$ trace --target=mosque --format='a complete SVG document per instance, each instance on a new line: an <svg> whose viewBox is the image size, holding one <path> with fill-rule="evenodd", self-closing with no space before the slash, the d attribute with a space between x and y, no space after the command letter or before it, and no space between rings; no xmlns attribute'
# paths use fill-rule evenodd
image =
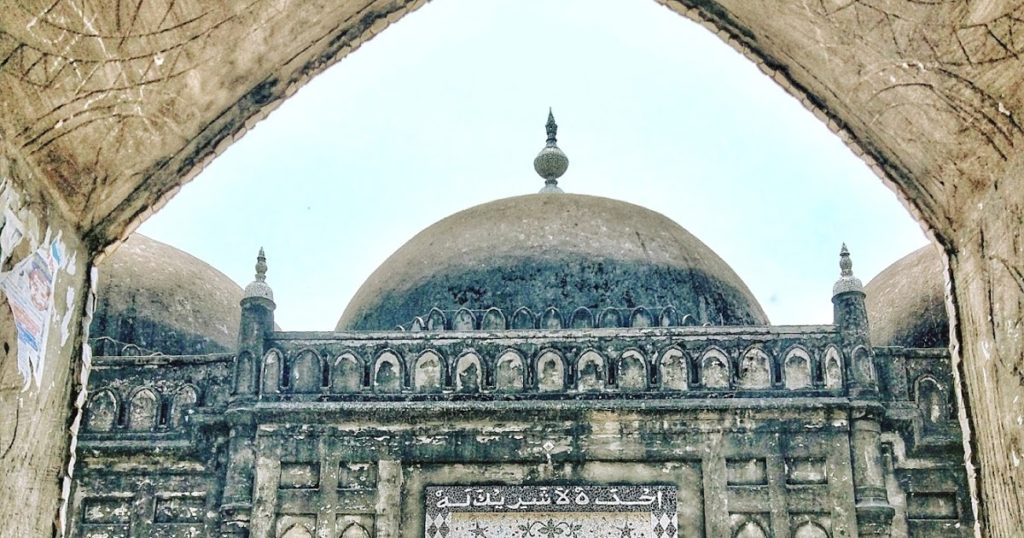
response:
<svg viewBox="0 0 1024 538"><path fill-rule="evenodd" d="M832 325L773 326L737 274L705 244L662 214L621 201L561 192L557 182L568 166L549 115L547 143L534 162L546 185L536 194L493 201L454 214L421 231L382 264L360 288L331 333L278 331L267 260L260 250L254 280L244 290L197 258L136 234L101 265L98 298L90 336L94 356L71 496L72 537L393 538L969 537L974 522L954 393L940 260L930 245L897 262L865 286L854 276L850 252L841 248Z"/></svg>

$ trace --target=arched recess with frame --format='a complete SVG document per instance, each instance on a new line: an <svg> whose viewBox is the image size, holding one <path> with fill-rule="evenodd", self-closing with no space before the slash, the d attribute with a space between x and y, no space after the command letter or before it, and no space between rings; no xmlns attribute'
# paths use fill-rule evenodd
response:
<svg viewBox="0 0 1024 538"><path fill-rule="evenodd" d="M445 371L445 361L439 353L433 350L427 350L420 354L415 360L412 374L414 390L418 392L439 392L444 385Z"/></svg>
<svg viewBox="0 0 1024 538"><path fill-rule="evenodd" d="M914 380L913 394L925 426L929 428L948 422L952 415L949 400L949 393L944 385L931 374L923 374Z"/></svg>
<svg viewBox="0 0 1024 538"><path fill-rule="evenodd" d="M715 347L711 347L703 352L700 359L700 371L701 375L700 382L702 388L713 389L725 389L730 387L731 383L731 375L730 360L727 354L719 348Z"/></svg>
<svg viewBox="0 0 1024 538"><path fill-rule="evenodd" d="M406 375L404 363L399 355L392 350L387 349L380 352L375 359L373 364L371 378L372 388L374 392L383 393L396 393L401 392L405 385L405 377Z"/></svg>
<svg viewBox="0 0 1024 538"><path fill-rule="evenodd" d="M772 380L772 371L771 358L767 352L762 348L758 346L752 346L746 350L740 358L739 369L737 373L737 384L739 388L752 389L761 389L770 387Z"/></svg>
<svg viewBox="0 0 1024 538"><path fill-rule="evenodd" d="M607 362L602 354L596 350L592 349L587 349L577 358L575 372L576 370L576 389L581 392L596 391L604 389L606 381Z"/></svg>
<svg viewBox="0 0 1024 538"><path fill-rule="evenodd" d="M200 401L200 394L199 389L194 385L190 384L186 384L175 391L171 402L171 410L170 427L177 428L183 425L186 418L193 409L199 405Z"/></svg>
<svg viewBox="0 0 1024 538"><path fill-rule="evenodd" d="M873 355L865 346L857 346L850 352L850 367L854 376L850 379L873 383L877 381L877 376L875 366L872 359Z"/></svg>
<svg viewBox="0 0 1024 538"><path fill-rule="evenodd" d="M521 355L516 350L507 350L500 354L498 358L495 362L495 390L502 392L519 392L523 390L528 382L526 375L526 363Z"/></svg>
<svg viewBox="0 0 1024 538"><path fill-rule="evenodd" d="M480 392L484 384L484 364L477 352L467 351L459 356L455 366L454 379L455 390L458 392L473 393Z"/></svg>
<svg viewBox="0 0 1024 538"><path fill-rule="evenodd" d="M638 349L628 349L621 353L618 359L616 382L618 388L623 391L634 392L647 390L648 386L649 373L647 357Z"/></svg>
<svg viewBox="0 0 1024 538"><path fill-rule="evenodd" d="M283 355L278 349L270 349L265 353L262 361L261 374L261 394L278 394L280 391L280 382L282 374L283 362Z"/></svg>
<svg viewBox="0 0 1024 538"><path fill-rule="evenodd" d="M783 357L783 379L786 389L795 390L809 388L813 385L812 372L812 361L811 356L806 349L800 346L793 346L784 353Z"/></svg>
<svg viewBox="0 0 1024 538"><path fill-rule="evenodd" d="M874 6L786 0L771 4L734 0L703 1L665 1L667 8L703 25L756 64L824 122L886 181L947 254L954 332L959 335L955 349L965 354L957 368L971 405L959 407L966 432L968 408L979 431L974 451L983 463L983 502L991 500L991 512L980 514L990 533L1010 536L1024 525L1024 474L1003 457L1008 443L1019 449L1024 441L1002 418L1011 415L1024 390L1024 381L999 374L1018 365L1023 343L1008 333L1022 318L1018 303L1024 255L1017 238L1024 196L1020 189L1005 188L1007 178L1019 177L1022 109L1022 59L1012 42L997 37L1019 26L1016 2L884 2ZM257 28L274 38L254 42L252 52L234 63L202 62L188 68L186 77L167 77L167 85L138 98L139 109L168 106L159 125L124 117L115 126L130 143L101 146L90 167L96 180L59 188L79 163L74 148L115 129L106 121L83 129L51 122L55 142L33 154L41 174L40 185L28 185L79 226L90 249L97 251L115 242L241 134L311 78L424 2L412 0L382 6L356 0L335 11L248 4L244 13L230 9L204 22L222 33ZM6 83L26 99L5 121L12 124L8 132L27 132L22 119L39 117L36 105L75 101L78 86L57 83L26 90L34 81L12 75ZM228 54L235 39L209 40L205 54L215 58ZM134 90L117 88L119 76L99 78L93 94ZM936 68L907 69L907 57L922 65ZM161 143L145 144L154 128ZM157 54L143 45L139 58ZM161 100L157 95L177 95L174 103ZM191 88L184 82L198 79L204 83ZM46 39L29 33L17 39ZM82 207L81 200L103 200ZM993 392L985 380L1000 384Z"/></svg>
<svg viewBox="0 0 1024 538"><path fill-rule="evenodd" d="M289 372L289 388L291 392L298 394L311 394L320 392L323 379L323 364L319 353L312 349L306 348L295 353L291 361Z"/></svg>
<svg viewBox="0 0 1024 538"><path fill-rule="evenodd" d="M351 393L358 392L362 389L364 376L365 366L363 360L357 355L349 350L338 355L332 362L330 372L330 389L332 393Z"/></svg>
<svg viewBox="0 0 1024 538"><path fill-rule="evenodd" d="M535 362L535 373L537 391L546 392L552 392L565 390L566 386L567 364L563 356L559 352L548 349L540 352Z"/></svg>
<svg viewBox="0 0 1024 538"><path fill-rule="evenodd" d="M844 374L842 354L840 350L834 345L829 345L826 349L823 355L823 366L825 387L828 389L841 389L843 386Z"/></svg>
<svg viewBox="0 0 1024 538"><path fill-rule="evenodd" d="M660 388L663 390L684 391L688 389L690 376L687 356L679 346L672 346L661 351L658 361L658 368Z"/></svg>
<svg viewBox="0 0 1024 538"><path fill-rule="evenodd" d="M134 391L131 395L128 402L128 429L134 431L151 431L156 427L158 419L158 414L161 408L159 395L153 387L142 387Z"/></svg>
<svg viewBox="0 0 1024 538"><path fill-rule="evenodd" d="M120 409L118 398L112 390L106 388L96 392L90 399L86 408L85 421L85 430L95 432L106 432L111 431L115 427Z"/></svg>

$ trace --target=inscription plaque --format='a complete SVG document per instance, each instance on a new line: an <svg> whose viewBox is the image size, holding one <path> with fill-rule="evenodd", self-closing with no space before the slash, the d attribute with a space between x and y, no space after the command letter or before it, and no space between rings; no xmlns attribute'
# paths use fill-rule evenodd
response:
<svg viewBox="0 0 1024 538"><path fill-rule="evenodd" d="M589 538L596 537L633 538L675 538L677 534L677 487L668 485L624 485L613 486L429 486L425 493L425 538Z"/></svg>

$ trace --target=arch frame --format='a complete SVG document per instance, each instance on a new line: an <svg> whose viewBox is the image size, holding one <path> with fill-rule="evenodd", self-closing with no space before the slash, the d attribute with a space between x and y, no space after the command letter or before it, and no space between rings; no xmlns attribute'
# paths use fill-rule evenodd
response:
<svg viewBox="0 0 1024 538"><path fill-rule="evenodd" d="M564 392L571 384L572 376L571 367L571 363L562 352L554 348L546 347L538 350L531 361L531 370L533 370L533 382L531 386L532 389L539 392ZM555 357L561 370L561 375L560 386L556 389L550 389L546 390L541 388L542 374L541 361L550 355Z"/></svg>
<svg viewBox="0 0 1024 538"><path fill-rule="evenodd" d="M884 129L863 124L872 116L865 110L859 115L857 103L844 99L842 88L831 88L826 76L813 77L811 67L792 58L793 51L779 50L769 26L761 27L744 15L741 6L724 2L669 1L668 8L702 24L748 58L806 106L876 171L893 188L918 220L929 224L933 236L947 253L947 281L961 289L950 290L951 330L967 338L965 349L970 365L957 362L956 392L961 400L972 386L972 406L958 405L966 432L968 406L987 419L982 425L992 423L993 435L984 437L983 447L992 447L1005 434L995 423L1003 408L987 413L980 376L990 367L978 365L990 343L1001 349L994 332L991 338L983 334L984 322L968 317L968 323L978 328L977 335L959 333L957 317L961 309L980 314L993 303L983 301L983 291L969 292L985 285L971 280L968 274L980 265L979 259L1001 259L999 254L972 259L978 243L955 246L954 219L943 210L945 198L930 189L925 172L915 174L913 159L894 142L873 133ZM158 159L146 168L125 174L144 178L146 184L126 191L138 194L131 200L124 200L102 215L82 218L85 242L97 250L109 245L165 201L169 194L193 177L212 158L315 75L341 59L360 44L423 3L415 0L371 12L365 7L358 18L365 28L338 27L336 39L320 38L312 48L280 67L284 71L272 77L253 76L244 78L235 103L190 137L164 159ZM68 206L52 186L32 186L32 192L65 211ZM988 12L951 20L948 26L956 31L960 22L985 25L994 14ZM980 221L963 225L962 237L978 234L984 227ZM1020 509L1008 515L1007 528L1020 528L1023 520ZM853 40L852 48L869 44L881 47L866 35ZM1020 357L1010 348L998 353L1003 361ZM952 277L957 264L966 265L963 279ZM1010 260L1008 274L1020 269L1020 257ZM1019 109L1010 102L1008 111L1020 118ZM872 61L880 52L864 59L866 66L880 63ZM975 205L959 199L946 203L967 206ZM954 356L960 352L960 342L954 341ZM995 479L1002 470L998 469L989 478ZM983 92L984 98L1000 92ZM993 168L992 175L998 177L1000 169ZM1024 503L1007 503L1020 508ZM1019 500L1024 491L1012 496ZM961 380L966 373L971 380Z"/></svg>

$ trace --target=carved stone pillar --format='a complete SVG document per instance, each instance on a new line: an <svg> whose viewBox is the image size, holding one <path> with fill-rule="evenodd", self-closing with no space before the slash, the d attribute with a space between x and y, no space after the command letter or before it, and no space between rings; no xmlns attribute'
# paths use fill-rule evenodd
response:
<svg viewBox="0 0 1024 538"><path fill-rule="evenodd" d="M247 538L249 534L252 505L252 497L255 463L255 426L250 422L232 425L230 432L228 454L228 460L221 512L221 538Z"/></svg>

